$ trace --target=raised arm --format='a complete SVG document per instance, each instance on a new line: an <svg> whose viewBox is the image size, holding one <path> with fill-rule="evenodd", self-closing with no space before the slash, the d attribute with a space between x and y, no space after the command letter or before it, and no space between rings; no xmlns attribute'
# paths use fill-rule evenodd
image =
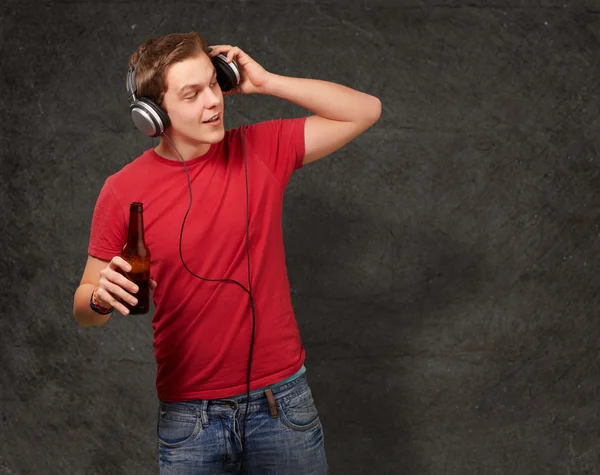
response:
<svg viewBox="0 0 600 475"><path fill-rule="evenodd" d="M321 80L281 76L267 71L240 48L227 45L212 46L211 57L221 53L226 54L228 61L234 59L241 68L242 78L239 89L243 93L248 94L257 93L269 95L289 101L309 110L316 115L307 118L305 128L305 151L304 164L317 160L339 149L373 125L380 118L381 102L377 97L334 83Z"/></svg>

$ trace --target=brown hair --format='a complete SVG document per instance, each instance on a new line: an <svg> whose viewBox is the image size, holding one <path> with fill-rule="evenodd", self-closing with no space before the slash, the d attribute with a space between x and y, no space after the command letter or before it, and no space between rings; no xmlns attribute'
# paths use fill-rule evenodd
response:
<svg viewBox="0 0 600 475"><path fill-rule="evenodd" d="M137 66L136 77L137 97L145 97L160 105L163 100L166 89L166 70L172 64L198 55L203 52L208 54L208 43L196 32L189 33L175 33L157 38L151 38L142 43L130 57L129 66L134 68L141 54L141 60Z"/></svg>

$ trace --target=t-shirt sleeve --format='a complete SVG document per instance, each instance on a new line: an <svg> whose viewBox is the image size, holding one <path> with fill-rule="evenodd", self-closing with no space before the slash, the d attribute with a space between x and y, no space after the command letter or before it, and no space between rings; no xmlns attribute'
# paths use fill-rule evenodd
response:
<svg viewBox="0 0 600 475"><path fill-rule="evenodd" d="M250 126L248 131L251 136L253 146L259 159L263 161L284 189L285 188L293 172L302 168L305 151L304 129L306 117L297 118L279 119L262 122Z"/></svg>
<svg viewBox="0 0 600 475"><path fill-rule="evenodd" d="M93 212L88 250L88 254L103 260L110 260L116 255L120 255L120 252L126 241L127 225L123 209L111 187L110 177L105 182L100 192Z"/></svg>

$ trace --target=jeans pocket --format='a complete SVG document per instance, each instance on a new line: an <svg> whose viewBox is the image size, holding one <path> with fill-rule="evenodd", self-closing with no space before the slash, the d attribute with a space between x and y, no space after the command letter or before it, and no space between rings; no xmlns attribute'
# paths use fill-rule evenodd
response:
<svg viewBox="0 0 600 475"><path fill-rule="evenodd" d="M172 448L180 447L184 445L197 437L202 428L201 420L198 414L189 412L179 411L175 408L161 404L159 410L157 428L157 436L159 444L165 447Z"/></svg>
<svg viewBox="0 0 600 475"><path fill-rule="evenodd" d="M320 421L318 411L314 402L310 388L300 394L289 399L285 399L279 403L281 418L281 422L289 428L294 430L301 431L309 430L319 425Z"/></svg>

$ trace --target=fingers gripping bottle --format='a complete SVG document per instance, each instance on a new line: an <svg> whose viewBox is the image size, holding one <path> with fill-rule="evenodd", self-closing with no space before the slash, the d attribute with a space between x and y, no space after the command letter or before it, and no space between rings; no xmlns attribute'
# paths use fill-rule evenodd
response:
<svg viewBox="0 0 600 475"><path fill-rule="evenodd" d="M121 251L121 257L131 265L132 270L129 272L124 272L124 275L138 286L139 290L135 296L138 302L134 307L127 302L122 302L129 310L131 314L146 314L149 310L150 252L144 240L143 209L143 204L140 202L132 202L130 205L130 217L127 241Z"/></svg>

